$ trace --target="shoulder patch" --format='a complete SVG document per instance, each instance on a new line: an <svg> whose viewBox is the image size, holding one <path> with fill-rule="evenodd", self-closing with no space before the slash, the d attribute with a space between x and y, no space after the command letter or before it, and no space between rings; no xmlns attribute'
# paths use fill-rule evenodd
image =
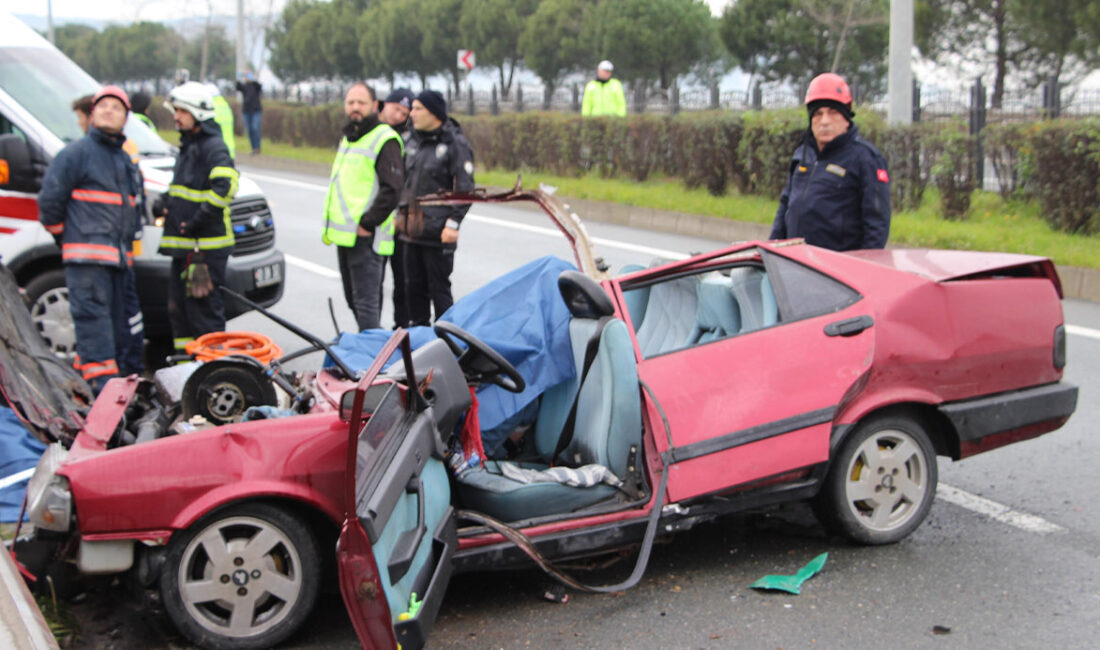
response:
<svg viewBox="0 0 1100 650"><path fill-rule="evenodd" d="M472 176L474 172L474 166L472 161L467 160L464 164L463 168L466 174Z"/></svg>
<svg viewBox="0 0 1100 650"><path fill-rule="evenodd" d="M842 177L846 176L847 170L843 167L834 163L831 163L826 166L825 170L828 172L836 175Z"/></svg>
<svg viewBox="0 0 1100 650"><path fill-rule="evenodd" d="M881 169L877 169L876 174L877 180L883 183L889 183L889 177L888 173L886 169Z"/></svg>

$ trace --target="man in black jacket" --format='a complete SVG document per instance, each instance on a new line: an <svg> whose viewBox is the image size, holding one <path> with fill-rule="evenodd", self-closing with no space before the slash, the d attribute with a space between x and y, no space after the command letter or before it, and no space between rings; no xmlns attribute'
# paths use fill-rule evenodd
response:
<svg viewBox="0 0 1100 650"><path fill-rule="evenodd" d="M224 285L227 263L235 242L230 216L230 204L237 190L239 177L214 118L213 96L200 82L188 82L173 89L165 103L174 113L175 124L181 135L181 145L168 193L161 195L154 212L166 217L159 252L172 257L168 309L176 350L180 353L191 340L206 333L225 330L225 316L222 292L216 287Z"/></svg>
<svg viewBox="0 0 1100 650"><path fill-rule="evenodd" d="M404 139L409 130L409 116L414 95L408 88L396 88L389 93L379 107L379 119L390 126ZM392 297L395 326L404 326L409 321L407 303L405 296L404 255L405 242L396 240L393 253L389 258L389 265L393 272L393 290Z"/></svg>
<svg viewBox="0 0 1100 650"><path fill-rule="evenodd" d="M77 346L76 367L97 393L110 378L119 374L119 357L123 351L119 332L128 330L124 305L134 234L140 227L144 193L141 172L122 147L126 137L121 133L129 111L129 97L120 87L106 86L92 98L92 125L87 136L68 145L56 156L46 173L38 198L39 218L45 227L60 243Z"/></svg>
<svg viewBox="0 0 1100 650"><path fill-rule="evenodd" d="M252 155L258 155L261 151L262 92L262 85L256 80L253 71L249 70L242 74L242 78L236 83L236 89L242 94L242 113L252 149Z"/></svg>
<svg viewBox="0 0 1100 650"><path fill-rule="evenodd" d="M884 248L888 239L891 213L888 170L885 159L875 147L861 137L857 126L853 124L852 98L848 85L838 74L826 73L814 78L808 88L805 101L811 124L805 138L792 157L788 181L782 194L770 238L779 239L802 237L810 244L838 251Z"/></svg>
<svg viewBox="0 0 1100 650"><path fill-rule="evenodd" d="M461 221L469 209L469 204L450 206L419 206L414 197L439 191L467 192L474 190L473 157L471 149L457 122L447 116L445 99L437 91L425 90L413 101L410 115L413 125L406 142L406 166L404 206L407 215L400 239L408 244L405 249L405 291L409 314L409 325L429 325L432 321L432 306L436 320L453 304L450 281Z"/></svg>

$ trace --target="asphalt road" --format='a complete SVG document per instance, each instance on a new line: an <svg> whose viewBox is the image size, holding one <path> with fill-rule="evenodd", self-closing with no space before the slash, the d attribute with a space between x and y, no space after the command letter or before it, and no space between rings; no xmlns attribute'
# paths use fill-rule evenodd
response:
<svg viewBox="0 0 1100 650"><path fill-rule="evenodd" d="M901 544L865 549L824 535L805 508L793 506L771 514L735 517L689 531L656 548L647 573L640 586L616 596L573 594L565 605L542 599L548 581L537 570L460 576L453 580L431 639L433 647L504 648L528 647L807 648L895 647L902 648L1095 648L1100 610L1100 443L1094 435L1100 409L1100 305L1069 300L1063 305L1070 328L1067 379L1082 387L1077 412L1068 425L1056 433L960 462L940 459L941 491L925 524ZM319 220L326 179L256 170L250 174L267 192L278 227L278 244L288 258L286 295L273 311L326 338L334 331L326 299L332 298L337 319L346 329L354 323L342 297L334 251L320 243ZM551 253L572 260L570 250L543 215L526 210L476 205L463 225L453 277L456 298L526 261ZM720 243L588 222L589 231L610 268L713 248ZM338 596L328 594L292 648L355 647L357 643ZM764 574L790 574L822 552L830 553L826 567L795 596L753 591L747 586ZM287 350L301 345L256 313L232 320L229 327L269 332ZM613 581L631 570L632 556L603 572L584 574L589 581ZM382 322L393 322L387 303ZM314 356L301 367L316 367Z"/></svg>

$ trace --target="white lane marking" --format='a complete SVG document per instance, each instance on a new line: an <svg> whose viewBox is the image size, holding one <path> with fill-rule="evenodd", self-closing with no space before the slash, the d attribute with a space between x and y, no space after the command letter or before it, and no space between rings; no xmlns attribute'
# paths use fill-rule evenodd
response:
<svg viewBox="0 0 1100 650"><path fill-rule="evenodd" d="M292 255L284 253L284 259L289 264L322 276L328 278L340 279L340 274L338 271Z"/></svg>
<svg viewBox="0 0 1100 650"><path fill-rule="evenodd" d="M2 489L18 483L22 481L27 480L34 474L35 468L29 468L29 469L21 471L0 479L0 489Z"/></svg>
<svg viewBox="0 0 1100 650"><path fill-rule="evenodd" d="M652 255L672 260L678 260L687 259L688 255L673 251L597 237L590 237L592 242L599 245ZM537 226L498 219L470 213L464 218L466 219L491 225L534 233L561 239L563 235L557 229Z"/></svg>
<svg viewBox="0 0 1100 650"><path fill-rule="evenodd" d="M280 184L306 189L323 192L327 192L327 185L306 182L283 178L276 176L271 176L264 174L257 174L251 171L246 171L247 176L255 180Z"/></svg>
<svg viewBox="0 0 1100 650"><path fill-rule="evenodd" d="M1063 532L1064 528L1037 516L1015 510L1010 507L945 484L940 484L937 489L937 497L948 502L1028 532L1043 534Z"/></svg>
<svg viewBox="0 0 1100 650"><path fill-rule="evenodd" d="M1067 333L1074 335L1100 340L1100 330L1093 329L1074 325L1066 324L1065 327Z"/></svg>

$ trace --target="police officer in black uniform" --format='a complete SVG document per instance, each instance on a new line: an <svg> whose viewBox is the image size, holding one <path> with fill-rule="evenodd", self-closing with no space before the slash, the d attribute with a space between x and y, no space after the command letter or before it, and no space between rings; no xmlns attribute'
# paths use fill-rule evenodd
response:
<svg viewBox="0 0 1100 650"><path fill-rule="evenodd" d="M469 204L452 206L419 206L414 197L439 191L473 191L474 184L472 151L457 122L447 116L445 99L438 91L425 90L413 101L410 116L414 127L407 135L405 152L406 158L405 193L403 197L404 227L399 220L399 239L407 244L404 250L405 290L409 325L429 325L432 321L432 307L437 320L453 303L450 281L461 221L469 209Z"/></svg>
<svg viewBox="0 0 1100 650"><path fill-rule="evenodd" d="M888 170L885 159L875 147L861 137L857 126L853 124L852 98L848 85L839 75L828 73L815 77L808 88L805 102L811 123L803 142L795 152L790 165L790 175L781 196L770 239L803 237L809 244L839 251L884 248L888 239L891 213Z"/></svg>

